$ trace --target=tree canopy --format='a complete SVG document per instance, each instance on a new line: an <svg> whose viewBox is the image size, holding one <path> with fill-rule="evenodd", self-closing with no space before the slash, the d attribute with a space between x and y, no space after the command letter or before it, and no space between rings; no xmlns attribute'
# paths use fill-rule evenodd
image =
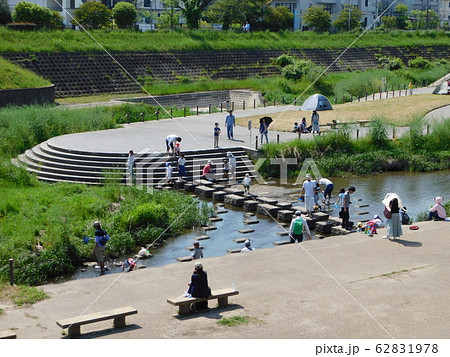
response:
<svg viewBox="0 0 450 357"><path fill-rule="evenodd" d="M11 13L7 0L0 0L0 24L5 25L8 23L12 20Z"/></svg>
<svg viewBox="0 0 450 357"><path fill-rule="evenodd" d="M304 25L316 32L325 32L330 30L331 24L331 14L325 10L323 6L312 6L307 9L305 13L302 17L304 21Z"/></svg>
<svg viewBox="0 0 450 357"><path fill-rule="evenodd" d="M208 6L213 0L181 0L178 6L182 13L186 21L186 24L189 29L198 29L202 14Z"/></svg>
<svg viewBox="0 0 450 357"><path fill-rule="evenodd" d="M109 26L111 23L110 19L112 14L110 10L103 3L95 1L87 1L74 11L74 17L76 21L71 21L77 26L77 21L86 28L98 29Z"/></svg>
<svg viewBox="0 0 450 357"><path fill-rule="evenodd" d="M342 31L350 31L354 29L360 28L362 26L361 22L361 18L362 18L364 14L360 9L355 6L346 4L338 15L336 19L333 23L335 27Z"/></svg>
<svg viewBox="0 0 450 357"><path fill-rule="evenodd" d="M136 8L132 3L121 1L116 4L112 10L112 15L114 19L116 25L120 28L128 28L132 26L135 22L137 18L137 12Z"/></svg>
<svg viewBox="0 0 450 357"><path fill-rule="evenodd" d="M12 17L15 22L32 23L42 27L55 28L59 28L63 27L63 20L60 14L56 11L52 11L48 8L33 3L22 1L15 6L14 11Z"/></svg>

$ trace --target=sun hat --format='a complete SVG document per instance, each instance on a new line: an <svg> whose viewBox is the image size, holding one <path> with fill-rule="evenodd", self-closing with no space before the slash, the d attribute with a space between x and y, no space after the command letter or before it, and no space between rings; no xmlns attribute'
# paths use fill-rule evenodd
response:
<svg viewBox="0 0 450 357"><path fill-rule="evenodd" d="M251 245L251 242L248 238L245 242L245 246L247 246L247 247Z"/></svg>
<svg viewBox="0 0 450 357"><path fill-rule="evenodd" d="M100 222L99 221L95 221L93 225L94 228L100 228L101 226Z"/></svg>
<svg viewBox="0 0 450 357"><path fill-rule="evenodd" d="M307 173L306 176L307 180L309 178L311 178L311 174Z"/></svg>
<svg viewBox="0 0 450 357"><path fill-rule="evenodd" d="M203 268L202 264L200 262L196 262L194 266L195 270L199 270Z"/></svg>

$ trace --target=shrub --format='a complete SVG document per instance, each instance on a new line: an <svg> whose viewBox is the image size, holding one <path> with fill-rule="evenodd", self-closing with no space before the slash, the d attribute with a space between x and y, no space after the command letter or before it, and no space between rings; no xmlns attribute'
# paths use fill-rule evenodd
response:
<svg viewBox="0 0 450 357"><path fill-rule="evenodd" d="M296 62L296 57L285 54L283 54L281 55L275 59L273 59L273 63L278 66L283 67L294 63L295 60Z"/></svg>
<svg viewBox="0 0 450 357"><path fill-rule="evenodd" d="M128 231L133 231L145 227L167 227L169 223L169 216L168 209L164 205L151 202L152 203L145 203L137 206L122 219L122 225L124 225Z"/></svg>
<svg viewBox="0 0 450 357"><path fill-rule="evenodd" d="M87 1L74 11L74 18L76 19L71 22L75 25L78 25L79 22L83 27L93 29L98 29L109 26L111 22L110 19L111 15L111 11L103 3L95 1Z"/></svg>
<svg viewBox="0 0 450 357"><path fill-rule="evenodd" d="M116 25L120 28L130 28L135 22L137 18L137 11L134 5L125 1L121 1L116 4L112 10L112 15L114 19Z"/></svg>
<svg viewBox="0 0 450 357"><path fill-rule="evenodd" d="M61 16L58 12L49 10L49 8L40 6L36 4L27 2L25 1L21 1L15 6L13 14L13 21L21 23L33 23L41 27L54 28L61 28L63 25L63 20Z"/></svg>
<svg viewBox="0 0 450 357"><path fill-rule="evenodd" d="M293 64L286 65L286 66L282 68L282 75L286 78L292 80L299 80L313 68L315 67L314 63L312 61L306 60L297 60L292 63Z"/></svg>
<svg viewBox="0 0 450 357"><path fill-rule="evenodd" d="M389 57L378 54L376 57L379 64L379 67L382 68L390 70L397 70L403 68L404 65L401 59L396 57Z"/></svg>
<svg viewBox="0 0 450 357"><path fill-rule="evenodd" d="M432 65L432 63L428 60L427 60L420 56L417 57L408 61L408 66L412 68L421 68L426 69L431 67Z"/></svg>
<svg viewBox="0 0 450 357"><path fill-rule="evenodd" d="M368 135L368 139L371 146L378 148L385 148L388 146L387 129L386 125L378 118L374 118L371 122L371 124Z"/></svg>

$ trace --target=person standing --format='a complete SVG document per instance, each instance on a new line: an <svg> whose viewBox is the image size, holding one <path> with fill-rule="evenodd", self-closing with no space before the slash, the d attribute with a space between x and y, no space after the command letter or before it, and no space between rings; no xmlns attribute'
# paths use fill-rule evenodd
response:
<svg viewBox="0 0 450 357"><path fill-rule="evenodd" d="M350 203L351 205L350 199L350 195L354 193L355 192L355 188L354 186L350 186L347 191L343 194L342 199L342 207L341 212L342 224L342 228L349 230L352 228L349 225L349 217L350 219L349 211Z"/></svg>
<svg viewBox="0 0 450 357"><path fill-rule="evenodd" d="M235 180L236 178L236 168L237 164L235 156L229 151L227 153L229 168L229 175L230 179Z"/></svg>
<svg viewBox="0 0 450 357"><path fill-rule="evenodd" d="M233 140L234 136L233 133L233 129L235 126L235 117L232 113L234 112L231 110L228 111L229 114L226 116L225 123L227 130L227 136L229 140Z"/></svg>
<svg viewBox="0 0 450 357"><path fill-rule="evenodd" d="M292 220L290 225L289 232L290 242L293 243L297 241L299 243L303 241L306 236L308 240L311 240L311 235L309 227L306 220L301 215L301 211L296 211L295 216Z"/></svg>
<svg viewBox="0 0 450 357"><path fill-rule="evenodd" d="M311 174L307 173L309 174L306 174L306 179L303 183L301 193L302 196L304 196L307 214L310 218L313 211L315 194L316 192L316 181L311 179Z"/></svg>
<svg viewBox="0 0 450 357"><path fill-rule="evenodd" d="M215 124L214 131L214 148L219 148L219 136L221 132L221 130L219 126L219 123L216 122Z"/></svg>
<svg viewBox="0 0 450 357"><path fill-rule="evenodd" d="M243 28L243 32L245 33L249 33L250 31L250 25L248 21L241 27Z"/></svg>
<svg viewBox="0 0 450 357"><path fill-rule="evenodd" d="M172 167L170 162L168 162L167 161L165 170L166 176L166 183L168 184L172 184L173 182L172 175L173 171L173 167Z"/></svg>
<svg viewBox="0 0 450 357"><path fill-rule="evenodd" d="M191 277L191 281L188 285L189 287L187 292L193 297L200 298L208 298L211 294L211 290L208 285L208 280L206 271L203 270L203 266L200 262L196 262L194 266L194 271ZM208 300L200 302L194 303L193 310L198 310L207 309L208 305Z"/></svg>
<svg viewBox="0 0 450 357"><path fill-rule="evenodd" d="M129 150L129 154L127 160L127 167L128 179L131 180L131 185L135 183L136 178L135 177L135 158L133 150Z"/></svg>
<svg viewBox="0 0 450 357"><path fill-rule="evenodd" d="M185 155L183 154L181 154L179 159L178 160L178 166L179 178L177 179L182 180L183 178L184 175L185 177L185 166L186 162Z"/></svg>
<svg viewBox="0 0 450 357"><path fill-rule="evenodd" d="M311 117L312 131L314 133L319 133L320 131L319 118L319 114L314 110Z"/></svg>
<svg viewBox="0 0 450 357"><path fill-rule="evenodd" d="M250 194L249 189L250 191L251 179L249 173L246 173L244 178L242 182L243 188L244 186L244 195L249 194Z"/></svg>
<svg viewBox="0 0 450 357"><path fill-rule="evenodd" d="M166 137L166 141L167 155L170 156L169 153L171 147L172 150L172 156L175 156L174 143L176 142L180 142L183 140L177 135L171 134Z"/></svg>
<svg viewBox="0 0 450 357"><path fill-rule="evenodd" d="M268 142L268 126L267 124L263 119L260 123L259 134L260 132L261 138L261 144L263 144L263 139L265 135L266 141L267 144Z"/></svg>
<svg viewBox="0 0 450 357"><path fill-rule="evenodd" d="M383 201L385 208L385 217L389 219L387 219L387 228L386 235L382 237L396 240L394 238L399 237L403 234L401 224L401 220L400 211L402 208L402 206L400 198L397 194L393 193L388 193Z"/></svg>
<svg viewBox="0 0 450 357"><path fill-rule="evenodd" d="M329 205L330 203L331 198L331 194L334 188L334 186L333 182L328 179L319 177L318 181L319 185L325 185L324 196L324 202L322 203ZM328 201L326 204L327 195L328 197Z"/></svg>
<svg viewBox="0 0 450 357"><path fill-rule="evenodd" d="M412 95L413 93L413 85L411 81L408 86L409 90L409 94Z"/></svg>
<svg viewBox="0 0 450 357"><path fill-rule="evenodd" d="M100 275L104 275L105 271L104 254L105 256L106 245L110 238L108 234L101 226L100 222L95 221L93 225L95 229L95 246L93 251L96 256L98 263L100 267Z"/></svg>

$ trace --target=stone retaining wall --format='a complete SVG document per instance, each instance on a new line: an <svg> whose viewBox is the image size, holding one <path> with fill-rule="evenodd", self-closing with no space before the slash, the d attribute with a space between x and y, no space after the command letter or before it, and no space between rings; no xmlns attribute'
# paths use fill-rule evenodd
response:
<svg viewBox="0 0 450 357"><path fill-rule="evenodd" d="M37 88L15 89L4 90L0 90L0 107L29 105L36 104L34 105L52 104L54 103L55 91L55 85L50 85L52 86Z"/></svg>

